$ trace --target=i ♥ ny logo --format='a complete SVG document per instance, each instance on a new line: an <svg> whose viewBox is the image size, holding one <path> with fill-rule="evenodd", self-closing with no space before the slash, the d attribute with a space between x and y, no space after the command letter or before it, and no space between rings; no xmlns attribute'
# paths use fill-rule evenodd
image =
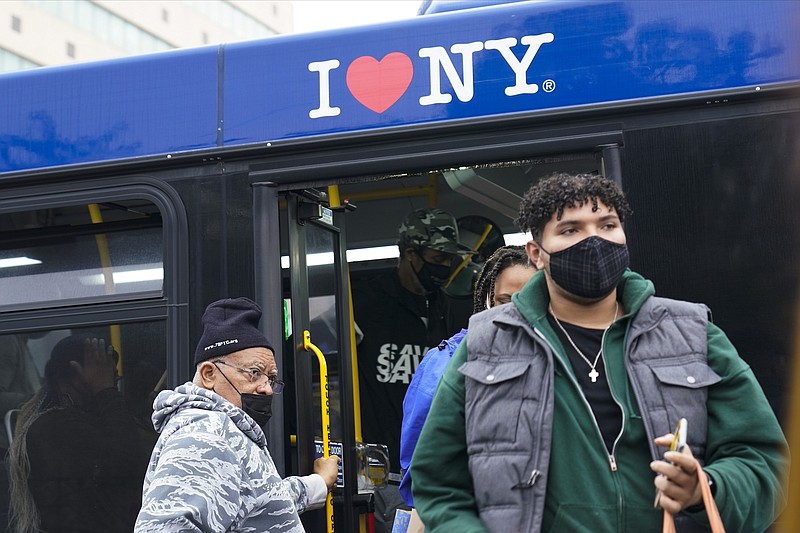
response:
<svg viewBox="0 0 800 533"><path fill-rule="evenodd" d="M392 52L379 61L370 56L362 56L353 61L347 69L346 78L347 87L355 99L369 109L379 114L383 113L390 107L406 92L413 78L413 66L410 58L405 54L398 52Z"/></svg>
<svg viewBox="0 0 800 533"><path fill-rule="evenodd" d="M462 102L468 102L474 97L473 55L483 50L493 50L500 54L510 69L509 78L514 77L514 83L504 89L504 94L509 97L538 93L539 84L527 82L528 70L542 45L553 42L555 37L551 32L538 35L527 35L520 38L510 37L482 42L458 43L452 45L448 50L440 46L419 49L418 57L428 60L430 87L429 94L419 97L419 105L450 104L453 94L441 92L441 72L445 74L456 97ZM376 113L382 114L397 102L408 90L414 75L414 66L410 57L402 52L391 52L379 60L369 55L360 56L350 63L346 72L346 85L353 97L364 106ZM319 107L309 111L309 117L314 119L339 116L342 110L331 103L330 96L330 72L341 67L338 58L308 63L308 71L318 73ZM461 57L461 77L456 69L450 54ZM518 44L527 47L519 60L512 49Z"/></svg>

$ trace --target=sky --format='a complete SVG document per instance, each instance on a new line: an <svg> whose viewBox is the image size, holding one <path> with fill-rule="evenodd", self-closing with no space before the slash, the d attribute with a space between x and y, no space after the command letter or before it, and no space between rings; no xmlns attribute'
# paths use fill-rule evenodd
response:
<svg viewBox="0 0 800 533"><path fill-rule="evenodd" d="M371 24L414 17L422 1L420 0L293 0L293 4L295 33L314 31Z"/></svg>

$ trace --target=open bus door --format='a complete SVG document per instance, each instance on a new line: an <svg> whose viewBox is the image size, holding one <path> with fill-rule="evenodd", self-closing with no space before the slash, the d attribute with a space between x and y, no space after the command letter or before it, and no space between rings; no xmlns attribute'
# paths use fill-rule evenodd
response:
<svg viewBox="0 0 800 533"><path fill-rule="evenodd" d="M356 443L351 329L352 327L344 230L345 208L337 208L329 201L327 193L313 189L290 192L284 196L286 203L290 272L290 298L286 300L286 323L292 328L287 332L286 359L284 364L293 366L296 427L296 473L302 475L313 471L314 460L322 455L335 454L341 457L339 479L324 511L306 513L301 517L308 531L334 531L358 531L360 509L365 509L363 500L358 495L355 453Z"/></svg>

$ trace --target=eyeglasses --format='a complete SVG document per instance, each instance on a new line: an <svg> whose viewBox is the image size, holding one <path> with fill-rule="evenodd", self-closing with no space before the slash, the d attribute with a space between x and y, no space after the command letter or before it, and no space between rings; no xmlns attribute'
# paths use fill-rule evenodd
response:
<svg viewBox="0 0 800 533"><path fill-rule="evenodd" d="M270 376L257 369L247 369L226 362L222 360L215 360L214 364L219 363L233 368L247 375L250 382L254 384L266 379L268 382L274 394L281 394L285 386L285 382L276 378L278 377Z"/></svg>

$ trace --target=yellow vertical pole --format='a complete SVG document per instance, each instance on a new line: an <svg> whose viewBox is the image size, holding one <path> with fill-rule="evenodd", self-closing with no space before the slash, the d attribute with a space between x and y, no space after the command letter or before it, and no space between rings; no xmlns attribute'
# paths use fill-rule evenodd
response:
<svg viewBox="0 0 800 533"><path fill-rule="evenodd" d="M436 207L438 200L438 187L437 174L433 173L429 174L428 187L428 203L429 207Z"/></svg>
<svg viewBox="0 0 800 533"><path fill-rule="evenodd" d="M349 326L350 344L352 348L351 356L352 380L353 391L352 392L354 408L354 435L356 441L362 441L360 401L360 393L355 328L353 309L352 291L348 268L347 285L347 294L349 309L349 313L351 318ZM341 199L339 190L337 185L328 186L329 205L332 207L337 207L341 206ZM360 533L365 533L367 528L366 516L363 514L359 514L359 529ZM343 450L343 455L350 452L347 450ZM342 461L346 460L343 456Z"/></svg>
<svg viewBox="0 0 800 533"><path fill-rule="evenodd" d="M109 249L105 234L97 234L95 236L96 242L103 272L106 294L115 294L115 287L113 277L113 272ZM109 326L112 345L119 355L117 363L117 372L120 378L123 374L121 342L121 333L119 325L111 325ZM88 204L89 213L93 224L101 224L103 220L99 205L97 204Z"/></svg>
<svg viewBox="0 0 800 533"><path fill-rule="evenodd" d="M354 317L350 325L350 338L352 349L352 374L353 392L355 441L362 441L362 433L360 409L360 391L357 354L355 326ZM352 290L348 277L348 296L350 315L353 318L353 305Z"/></svg>
<svg viewBox="0 0 800 533"><path fill-rule="evenodd" d="M341 206L341 202L339 190L337 185L328 186L328 192L329 206L332 208Z"/></svg>
<svg viewBox="0 0 800 533"><path fill-rule="evenodd" d="M790 501L779 522L782 530L787 531L800 531L800 506L792 503L797 501L800 494L800 295L797 296L795 308L795 321L793 330L794 342L794 348L790 363L791 367L790 377L791 381L789 388L790 394L787 412L788 417L787 430L787 439L789 443L791 462L786 481L786 488Z"/></svg>
<svg viewBox="0 0 800 533"><path fill-rule="evenodd" d="M463 259L461 262L448 279L446 283L444 284L444 288L448 288L452 283L461 271L472 259L471 255ZM479 238L477 242L474 246L474 250L476 251L480 248L486 239L493 228L493 224L489 223L486 226L482 234Z"/></svg>

